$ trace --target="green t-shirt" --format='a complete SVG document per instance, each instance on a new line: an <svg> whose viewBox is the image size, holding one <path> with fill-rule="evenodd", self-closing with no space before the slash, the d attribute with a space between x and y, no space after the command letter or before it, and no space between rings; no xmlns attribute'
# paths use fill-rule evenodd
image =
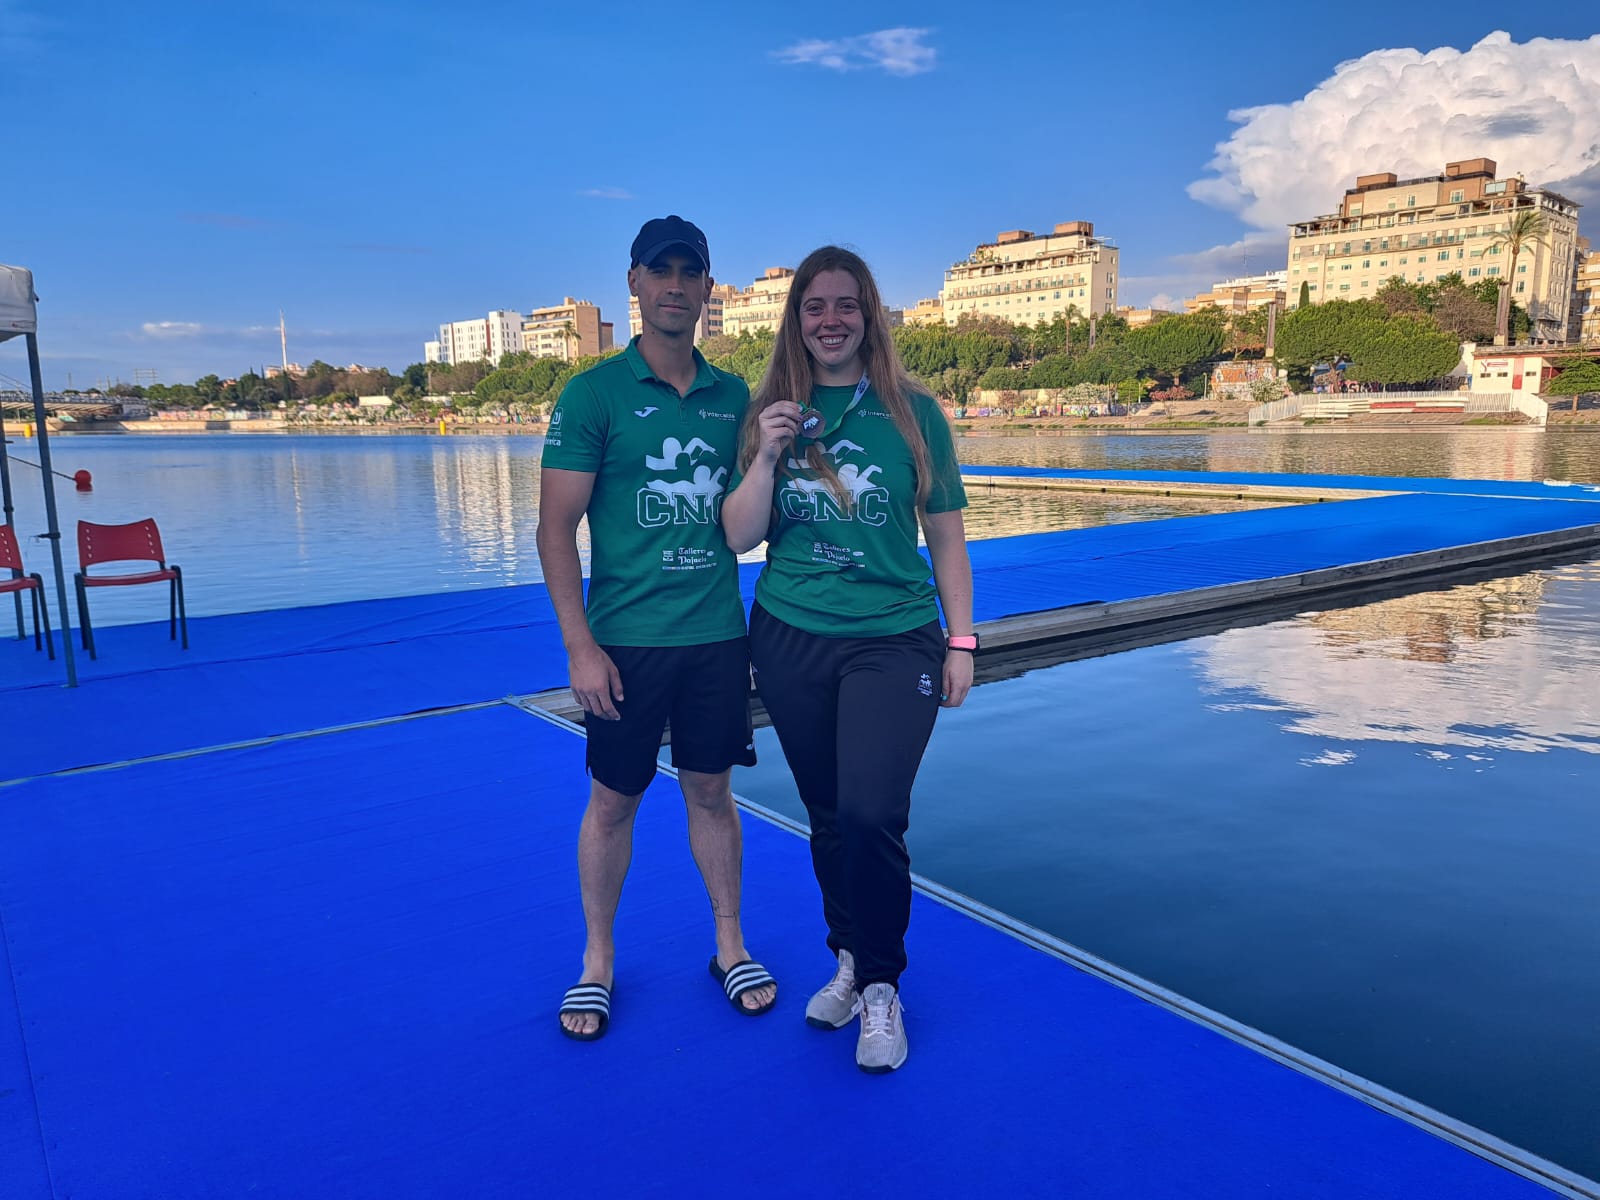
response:
<svg viewBox="0 0 1600 1200"><path fill-rule="evenodd" d="M855 502L846 509L814 470L792 455L777 473L766 564L757 582L756 599L768 612L790 625L821 636L880 636L906 632L939 617L929 563L918 552L915 464L908 446L872 388L847 412L856 387L817 387L813 390L812 405L824 414L824 432L817 438ZM909 400L928 447L933 477L925 508L934 513L963 509L967 503L950 429L933 398L914 393Z"/></svg>
<svg viewBox="0 0 1600 1200"><path fill-rule="evenodd" d="M729 479L736 467L738 435L750 394L742 378L712 367L696 350L697 376L686 397L655 376L638 350L636 337L623 352L573 377L564 389L551 417L542 459L544 466L596 475L588 509L591 567L585 611L592 633L601 645L678 646L724 641L744 635L746 626L737 580L737 561L725 543L720 523L721 502Z"/></svg>

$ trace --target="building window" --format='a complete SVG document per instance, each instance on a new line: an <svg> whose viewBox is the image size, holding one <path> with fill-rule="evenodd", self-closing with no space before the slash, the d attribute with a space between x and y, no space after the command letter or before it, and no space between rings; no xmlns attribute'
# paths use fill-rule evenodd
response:
<svg viewBox="0 0 1600 1200"><path fill-rule="evenodd" d="M1358 216L1362 215L1362 205L1354 205L1350 207L1349 212L1351 216Z"/></svg>
<svg viewBox="0 0 1600 1200"><path fill-rule="evenodd" d="M1451 203L1459 203L1463 201L1464 197L1464 190L1457 189L1451 191L1449 201Z"/></svg>
<svg viewBox="0 0 1600 1200"><path fill-rule="evenodd" d="M1408 196L1407 201L1407 208L1415 207L1416 203L1416 199L1414 195L1412 196Z"/></svg>
<svg viewBox="0 0 1600 1200"><path fill-rule="evenodd" d="M1494 276L1498 275L1500 270L1498 266L1492 266L1487 269L1487 275Z"/></svg>
<svg viewBox="0 0 1600 1200"><path fill-rule="evenodd" d="M1481 268L1474 267L1469 269L1469 277L1478 277L1481 273Z"/></svg>
<svg viewBox="0 0 1600 1200"><path fill-rule="evenodd" d="M1526 281L1518 281L1516 288L1517 293L1523 293L1526 289Z"/></svg>
<svg viewBox="0 0 1600 1200"><path fill-rule="evenodd" d="M1366 269L1370 268L1371 264L1370 259L1364 259L1362 263L1362 268Z"/></svg>
<svg viewBox="0 0 1600 1200"><path fill-rule="evenodd" d="M1340 291L1346 291L1350 290L1350 284L1341 284L1339 288Z"/></svg>

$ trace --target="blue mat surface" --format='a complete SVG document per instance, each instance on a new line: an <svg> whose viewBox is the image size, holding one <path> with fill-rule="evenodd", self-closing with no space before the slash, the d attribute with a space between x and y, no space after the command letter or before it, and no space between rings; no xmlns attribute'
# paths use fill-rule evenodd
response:
<svg viewBox="0 0 1600 1200"><path fill-rule="evenodd" d="M193 623L191 651L181 651L167 639L165 623L108 628L100 635L101 659L85 668L77 690L60 687L60 668L26 642L0 641L0 728L27 717L28 735L0 741L0 782L60 770L491 700L565 686L565 661L548 596L542 584L214 617ZM1476 542L1597 524L1600 513L1592 504L1461 495L1414 494L1002 538L971 543L978 621L1080 604L1111 602L1296 573ZM760 566L745 564L740 579L748 602Z"/></svg>
<svg viewBox="0 0 1600 1200"><path fill-rule="evenodd" d="M17 1076L7 1025L23 1030L33 1078L0 1102L0 1192L10 1200L152 1197L500 1197L719 1193L1081 1197L1516 1198L1548 1195L1541 1188L920 896L915 907L905 994L914 1055L902 1073L873 1079L854 1069L850 1033L819 1033L801 1022L804 995L830 970L804 842L747 817L744 918L752 949L781 980L779 1009L758 1021L734 1013L705 971L712 937L703 889L688 856L676 788L659 780L644 803L621 921L614 1028L602 1042L585 1046L560 1037L553 1008L577 970L581 939L572 857L584 786L578 739L507 707L18 786L0 791L0 900L10 977L0 980L0 1087Z"/></svg>
<svg viewBox="0 0 1600 1200"><path fill-rule="evenodd" d="M1451 478L1233 472L1091 469L963 465L962 474L969 477L1032 477L1088 480L1123 480L1165 483L1235 484L1266 487L1512 497L1535 499L1564 499L1600 502L1600 485L1554 481L1461 480Z"/></svg>

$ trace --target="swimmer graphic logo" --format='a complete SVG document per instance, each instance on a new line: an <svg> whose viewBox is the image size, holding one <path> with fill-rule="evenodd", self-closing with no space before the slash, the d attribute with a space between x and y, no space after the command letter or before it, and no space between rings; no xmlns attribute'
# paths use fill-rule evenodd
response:
<svg viewBox="0 0 1600 1200"><path fill-rule="evenodd" d="M717 521L728 474L726 466L712 468L711 461L719 457L717 450L697 436L684 445L675 437L669 436L663 441L660 455L645 454L644 465L652 475L636 493L636 514L639 526L647 528L674 525L712 525Z"/></svg>

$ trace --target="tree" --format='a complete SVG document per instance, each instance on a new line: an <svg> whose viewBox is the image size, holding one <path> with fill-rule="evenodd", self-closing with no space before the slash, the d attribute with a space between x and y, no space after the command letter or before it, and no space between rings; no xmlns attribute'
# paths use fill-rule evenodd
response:
<svg viewBox="0 0 1600 1200"><path fill-rule="evenodd" d="M1407 314L1421 314L1427 310L1424 304L1420 287L1409 283L1400 276L1396 275L1388 279L1372 298L1377 303L1391 316Z"/></svg>
<svg viewBox="0 0 1600 1200"><path fill-rule="evenodd" d="M1460 345L1453 336L1442 331L1425 317L1401 316L1382 322L1373 322L1361 328L1351 354L1353 362L1347 374L1357 381L1384 384L1411 384L1434 380L1446 375L1460 362Z"/></svg>
<svg viewBox="0 0 1600 1200"><path fill-rule="evenodd" d="M1168 377L1176 384L1184 372L1215 357L1221 350L1226 336L1225 317L1218 309L1203 309L1199 312L1163 318L1127 334L1125 343L1141 366Z"/></svg>
<svg viewBox="0 0 1600 1200"><path fill-rule="evenodd" d="M1288 366L1304 369L1318 363L1334 363L1352 358L1355 349L1360 346L1375 328L1381 328L1388 316L1382 306L1371 300L1335 300L1289 313L1279 322L1275 352L1277 360Z"/></svg>
<svg viewBox="0 0 1600 1200"><path fill-rule="evenodd" d="M978 382L979 389L986 390L1015 391L1029 386L1027 372L1019 368L996 366L983 373Z"/></svg>
<svg viewBox="0 0 1600 1200"><path fill-rule="evenodd" d="M1309 281L1302 281L1300 287L1298 302L1297 308L1308 308L1310 304Z"/></svg>
<svg viewBox="0 0 1600 1200"><path fill-rule="evenodd" d="M1579 396L1592 392L1600 392L1600 362L1586 358L1575 358L1561 363L1561 373L1542 389L1547 396L1572 396L1572 412L1578 411Z"/></svg>
<svg viewBox="0 0 1600 1200"><path fill-rule="evenodd" d="M1546 231L1546 220L1543 212L1536 208L1524 208L1513 211L1506 230L1491 243L1489 249L1495 251L1504 244L1510 251L1509 266L1506 278L1498 280L1499 293L1496 317L1495 345L1505 346L1508 341L1512 285L1516 274L1518 257L1525 246L1537 241Z"/></svg>

